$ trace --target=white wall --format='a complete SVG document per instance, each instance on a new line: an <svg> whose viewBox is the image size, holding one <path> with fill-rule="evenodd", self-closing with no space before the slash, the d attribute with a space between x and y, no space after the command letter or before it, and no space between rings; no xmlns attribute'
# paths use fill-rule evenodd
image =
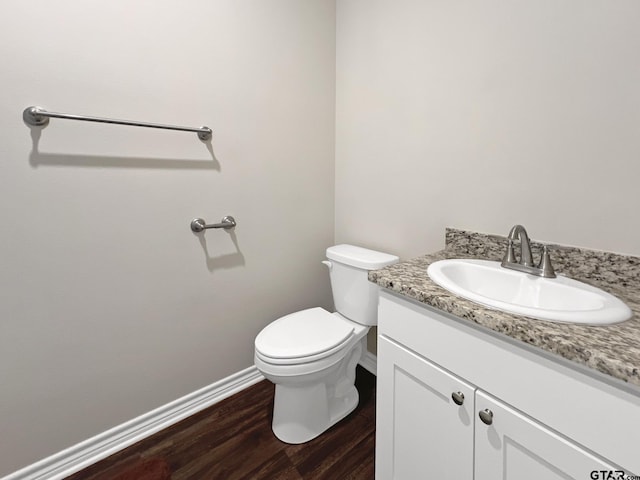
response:
<svg viewBox="0 0 640 480"><path fill-rule="evenodd" d="M334 161L335 3L322 0L94 1L4 1L0 21L0 224L0 476L252 365L253 338L266 323L287 312L316 305L331 307L327 274L320 262L334 238ZM199 141L195 134L54 120L45 129L29 129L22 121L22 109L37 104L54 111L195 126L206 124L215 132L210 146ZM230 213L239 221L235 232L209 231L200 239L189 231L189 221L198 215L214 223Z"/></svg>
<svg viewBox="0 0 640 480"><path fill-rule="evenodd" d="M640 224L638 220L640 163L640 3L635 0L544 0L488 1L460 0L339 0L337 15L336 241L357 243L410 257L440 249L444 243L444 227L449 226L506 235L513 224L523 223L535 239L640 255Z"/></svg>

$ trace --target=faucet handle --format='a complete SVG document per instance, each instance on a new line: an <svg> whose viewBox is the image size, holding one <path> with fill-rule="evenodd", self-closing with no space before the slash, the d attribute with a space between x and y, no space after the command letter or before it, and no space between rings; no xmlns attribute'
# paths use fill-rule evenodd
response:
<svg viewBox="0 0 640 480"><path fill-rule="evenodd" d="M508 240L508 245L507 250L503 258L502 263L503 264L516 263L516 260L514 252L513 244L513 240L510 238Z"/></svg>
<svg viewBox="0 0 640 480"><path fill-rule="evenodd" d="M549 252L547 246L544 244L539 265L538 267L541 271L541 276L548 278L555 278L556 274L552 265Z"/></svg>

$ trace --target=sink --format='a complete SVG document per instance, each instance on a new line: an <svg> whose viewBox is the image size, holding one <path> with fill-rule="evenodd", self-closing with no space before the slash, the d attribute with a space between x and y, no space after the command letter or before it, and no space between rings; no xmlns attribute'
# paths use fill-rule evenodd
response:
<svg viewBox="0 0 640 480"><path fill-rule="evenodd" d="M616 297L600 289L566 277L545 278L503 268L499 262L473 259L452 259L433 262L428 268L427 273L434 282L454 294L464 298L491 308L538 319L560 322L593 325L602 325L618 323L631 318L632 313L628 306Z"/></svg>

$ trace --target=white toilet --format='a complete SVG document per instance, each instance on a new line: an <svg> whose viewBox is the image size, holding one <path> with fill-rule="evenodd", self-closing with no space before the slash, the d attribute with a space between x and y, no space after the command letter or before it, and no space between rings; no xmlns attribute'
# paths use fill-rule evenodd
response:
<svg viewBox="0 0 640 480"><path fill-rule="evenodd" d="M272 428L276 436L285 443L297 444L306 442L316 437L354 410L358 403L358 393L354 385L356 367L366 348L366 335L370 327L377 324L378 287L367 280L368 271L399 262L397 256L349 245L337 245L327 249L326 255L329 260L322 262L329 267L332 291L337 312L331 313L319 307L307 309L281 317L265 327L255 338L255 365L262 374L276 385Z"/></svg>

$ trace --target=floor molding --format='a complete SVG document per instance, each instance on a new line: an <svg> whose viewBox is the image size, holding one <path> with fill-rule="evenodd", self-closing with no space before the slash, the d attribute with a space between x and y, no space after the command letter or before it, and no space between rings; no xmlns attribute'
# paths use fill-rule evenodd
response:
<svg viewBox="0 0 640 480"><path fill-rule="evenodd" d="M367 350L363 356L359 363L362 367L374 375L377 375L377 356Z"/></svg>
<svg viewBox="0 0 640 480"><path fill-rule="evenodd" d="M0 480L60 480L141 440L202 410L264 379L260 372L253 366L212 384L95 436L6 476Z"/></svg>

